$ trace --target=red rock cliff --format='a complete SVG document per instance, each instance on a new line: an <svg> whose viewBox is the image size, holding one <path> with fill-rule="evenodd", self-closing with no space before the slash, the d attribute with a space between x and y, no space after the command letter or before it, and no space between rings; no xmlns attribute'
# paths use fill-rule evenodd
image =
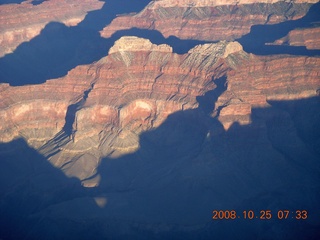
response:
<svg viewBox="0 0 320 240"><path fill-rule="evenodd" d="M228 88L218 100L216 108L224 106L220 113L219 119L223 124L226 129L236 121L242 124L246 124L250 123L250 116L252 107L269 107L268 101L273 100L287 100L300 99L317 96L317 90L320 86L320 61L319 57L305 57L299 56L295 57L287 55L261 56L256 56L252 54L242 54L238 53L227 58L228 64L233 66L233 70L229 71L227 75Z"/></svg>
<svg viewBox="0 0 320 240"><path fill-rule="evenodd" d="M263 24L273 24L292 19L302 18L307 12L311 4L317 2L316 0L308 1L295 1L292 3L282 1L216 1L212 0L208 1L180 1L162 0L160 1L153 1L142 11L138 14L118 17L109 25L105 27L101 33L103 37L108 37L118 30L127 29L134 27L148 29L154 29L160 31L165 37L174 36L184 39L193 39L213 41L222 40L233 40L241 37L249 32L252 25ZM201 25L201 31L198 30Z"/></svg>
<svg viewBox="0 0 320 240"><path fill-rule="evenodd" d="M288 35L276 41L272 44L279 45L302 46L306 46L307 49L320 49L320 27L313 27L315 28L297 29L290 31Z"/></svg>
<svg viewBox="0 0 320 240"><path fill-rule="evenodd" d="M228 68L224 60L227 56L242 49L238 43L221 42L216 44L207 44L195 47L186 54L182 55L173 53L171 47L167 45L154 45L148 40L135 37L123 37L110 49L109 55L90 65L77 67L69 72L67 76L60 79L50 80L43 84L18 87L10 87L6 84L1 84L1 108L0 113L4 123L0 128L2 142L7 142L18 137L24 137L30 145L40 149L45 156L51 152L55 145L50 146L50 140L60 133L65 124L68 106L78 104L79 108L75 115L75 120L72 126L74 133L64 147L60 147L61 152L53 156L50 160L57 166L63 165L67 161L80 155L93 153L96 164L99 158L111 152L115 154L122 154L136 150L139 146L139 140L138 136L141 132L158 126L165 120L167 116L175 111L197 107L196 97L215 87L212 79L224 75Z"/></svg>
<svg viewBox="0 0 320 240"><path fill-rule="evenodd" d="M0 104L1 102L0 114L5 123L0 126L1 141L6 142L21 136L46 156L51 156L50 161L58 168L71 159L74 165L64 170L66 174L84 179L92 175L101 157L108 155L115 157L139 149L139 133L159 126L172 112L195 108L199 105L196 98L215 88L213 80L227 74L227 90L219 98L212 116L219 114L218 118L226 130L232 123L249 124L252 107L268 107L268 100L287 100L315 96L320 86L319 57L296 57L285 55L277 55L265 57L257 56L244 52L240 44L223 42L196 46L186 54L181 55L173 53L169 45L154 45L148 40L135 37L123 37L116 42L107 56L92 64L77 67L69 72L65 77L48 81L44 84L19 87L10 87L6 84L1 85ZM68 108L73 104L78 105L72 128L73 134L65 137L63 144L60 143L56 154L51 154L57 146L54 140L61 132L66 123ZM99 179L93 179L86 183L88 186L96 184Z"/></svg>

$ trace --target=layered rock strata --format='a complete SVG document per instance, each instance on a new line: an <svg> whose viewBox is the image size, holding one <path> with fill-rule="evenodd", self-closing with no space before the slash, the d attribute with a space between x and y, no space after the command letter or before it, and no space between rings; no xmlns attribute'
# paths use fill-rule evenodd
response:
<svg viewBox="0 0 320 240"><path fill-rule="evenodd" d="M303 98L315 96L320 86L320 60L316 57L292 57L287 55L267 56L257 56L244 52L238 42L197 45L186 54L181 55L173 53L170 45L154 45L148 40L135 37L123 37L116 42L107 56L92 64L77 67L69 72L67 76L59 79L50 80L43 84L18 87L11 87L6 84L1 84L1 109L0 113L3 123L0 128L1 142L8 142L21 136L32 146L37 149L55 165L60 168L69 176L75 176L82 180L94 175L100 159L104 156L115 157L135 151L140 147L140 133L158 127L166 120L169 115L177 111L198 108L197 97L216 88L213 80L227 75L227 90L219 97L211 116L217 117L226 130L236 122L243 125L251 123L252 107L269 107L268 100L283 100ZM87 186L93 186L99 183L99 176L83 182Z"/></svg>
<svg viewBox="0 0 320 240"><path fill-rule="evenodd" d="M105 37L109 37L115 32L122 29L128 29L133 27L159 30L165 37L172 36L176 36L183 39L194 39L211 41L228 40L234 40L250 32L251 26L259 24L274 24L289 20L301 18L307 13L310 6L318 1L315 0L303 1L215 1L211 0L207 1L179 1L164 0L160 1L152 1L144 10L137 14L120 16L113 20L111 24L107 26L101 31L101 35ZM201 31L197 28L201 25Z"/></svg>
<svg viewBox="0 0 320 240"><path fill-rule="evenodd" d="M270 45L279 45L300 46L304 46L308 49L320 49L320 27L313 27L315 28L297 29L293 30L289 32L289 34L282 38L277 40L273 43L270 43Z"/></svg>
<svg viewBox="0 0 320 240"><path fill-rule="evenodd" d="M246 53L238 42L221 42L214 44L198 45L185 54L174 54L170 45L154 45L148 40L135 37L123 37L117 41L105 56L96 62L74 68L63 78L47 80L44 84L14 87L0 83L0 180L1 184L0 193L0 238L5 239L120 239L154 239L209 239L216 235L226 239L250 239L262 237L266 239L317 239L319 223L317 205L319 201L320 143L319 123L320 119L320 57L280 55L260 56ZM243 218L242 211L251 208L258 216L260 209L271 209L273 221L258 220L249 224L243 219L225 221L212 219L212 209L235 209L239 217ZM176 4L189 8L206 9L202 5L214 5L217 10L226 11L225 4L232 1L181 1L154 1L155 9L177 10ZM277 220L277 209L308 209L308 219ZM271 1L265 1L283 7L300 3L304 1ZM251 1L233 1L235 9L242 4L256 2Z"/></svg>
<svg viewBox="0 0 320 240"><path fill-rule="evenodd" d="M12 52L19 45L24 42L29 41L40 33L47 23L54 21L63 23L68 26L74 26L83 20L88 12L102 7L103 2L95 0L57 0L53 1L45 1L38 5L34 5L29 2L23 2L20 4L10 4L0 5L0 42L1 46L0 53L0 57Z"/></svg>
<svg viewBox="0 0 320 240"><path fill-rule="evenodd" d="M6 84L1 84L1 118L5 120L0 130L2 142L9 142L15 138L22 137L32 146L39 149L42 154L48 157L55 166L60 167L72 158L79 164L85 153L86 159L91 159L94 163L90 165L88 160L85 165L91 166L88 172L92 173L92 165L97 166L98 160L112 152L113 156L134 151L139 148L139 133L158 126L173 112L198 107L196 97L203 95L206 91L216 88L211 79L223 76L229 67L224 63L224 59L238 51L242 51L241 44L223 42L198 46L190 50L187 54L181 55L173 53L171 47L167 45L154 45L148 40L135 37L123 37L116 42L109 52L108 56L90 65L77 67L69 72L67 76L60 79L50 80L43 84L18 87L11 87ZM69 163L69 170L65 170L67 174L73 175L84 171L75 171L79 166L71 168ZM67 137L62 131L71 133ZM80 176L84 179L89 176Z"/></svg>
<svg viewBox="0 0 320 240"><path fill-rule="evenodd" d="M9 142L19 136L25 137L31 145L38 146L50 139L61 130L65 123L66 110L69 105L78 101L83 97L83 93L90 85L91 77L81 74L87 70L87 66L80 66L76 69L70 71L71 77L67 76L63 80L50 80L42 85L30 85L18 87L10 87L9 84L0 84L1 100L1 119L3 119L1 130L1 142ZM76 80L80 81L75 84Z"/></svg>
<svg viewBox="0 0 320 240"><path fill-rule="evenodd" d="M255 107L269 107L269 101L279 100L278 101L302 99L317 96L317 90L320 86L320 57L307 57L299 56L295 57L286 55L262 56L258 56L251 54L236 53L227 59L229 65L233 66L233 70L229 71L227 75L228 86L227 89L218 100L216 110L222 107L220 112L219 119L227 130L236 120L241 124L246 124L250 123L250 119L251 109Z"/></svg>

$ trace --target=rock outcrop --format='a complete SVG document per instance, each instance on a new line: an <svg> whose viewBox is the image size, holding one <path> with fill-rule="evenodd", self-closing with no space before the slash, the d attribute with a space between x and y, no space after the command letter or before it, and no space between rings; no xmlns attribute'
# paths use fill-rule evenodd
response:
<svg viewBox="0 0 320 240"><path fill-rule="evenodd" d="M280 39L279 39L272 43L269 44L272 45L281 45L300 46L304 46L308 49L320 49L320 27L313 27L315 28L297 29L290 31L288 35Z"/></svg>
<svg viewBox="0 0 320 240"><path fill-rule="evenodd" d="M66 77L62 84L55 80L48 81L43 85L30 85L18 87L11 87L7 84L0 84L1 98L1 119L3 119L1 130L1 142L9 142L18 136L25 136L31 145L38 146L50 139L61 130L65 123L65 119L67 107L71 104L80 100L77 100L83 97L83 92L87 89L90 84L90 76L77 75L81 73L81 69L78 74L71 70L73 77ZM75 79L82 80L74 86ZM82 72L87 70L80 66L78 70L82 68ZM39 144L35 143L39 141L41 142Z"/></svg>
<svg viewBox="0 0 320 240"><path fill-rule="evenodd" d="M286 55L262 56L257 56L250 54L238 53L227 59L229 65L233 66L233 70L229 71L227 75L228 86L227 89L218 100L216 110L222 107L220 112L219 119L226 129L236 121L242 124L250 124L251 109L255 107L269 107L268 102L276 100L282 101L287 100L292 100L313 97L317 95L317 90L320 86L320 72L318 68L320 61L319 57L304 57L300 56L294 57Z"/></svg>
<svg viewBox="0 0 320 240"><path fill-rule="evenodd" d="M29 2L23 2L20 4L6 4L0 6L0 10L1 14L0 19L0 42L1 46L0 53L0 57L12 52L19 45L24 42L30 41L31 39L40 34L41 30L50 22L61 22L68 26L74 26L83 20L88 12L102 7L103 3L97 0L78 0L74 1L66 0L56 0L54 1L45 1L38 5L34 5Z"/></svg>
<svg viewBox="0 0 320 240"><path fill-rule="evenodd" d="M126 15L117 17L111 24L107 26L101 31L101 35L105 37L109 37L115 32L122 29L128 29L134 27L148 29L154 29L160 31L165 37L174 36L184 39L194 39L210 41L228 40L231 41L249 33L251 26L259 24L273 24L289 20L297 19L303 17L307 12L310 6L318 1L314 0L304 1L217 1L210 0L206 1L179 1L164 0L160 1L153 1L142 11L134 15ZM201 24L201 31L197 30Z"/></svg>
<svg viewBox="0 0 320 240"><path fill-rule="evenodd" d="M158 40L119 35L104 40L98 33L106 19L93 28L87 29L90 24L101 18L106 11L115 17L110 9L91 13L79 27L68 28L61 24L50 24L51 28L60 27L68 30L59 32L52 31L44 40L50 39L49 48L58 40L69 44L57 44L50 53L65 50L64 46L75 46L66 62L89 55L91 46L99 45L92 58L69 65L58 75L45 75L37 86L24 83L28 71L23 72L20 86L0 85L0 239L210 239L216 237L224 239L256 239L316 239L319 235L319 209L315 207L319 204L320 140L320 58L311 51L303 51L302 55L284 54L283 47L276 48L280 54L258 56L257 52L248 53L246 44L255 43L256 38L249 34L246 42L232 40L248 32L251 25L275 23L304 16L313 1L297 1L255 0L223 1L160 0L151 2L141 13L119 16L101 32L106 37L118 30L134 26L159 30L167 36L172 34L184 38L216 40L223 39L217 42L194 45L182 54L175 53L175 43L188 45L191 41L171 38L163 44L154 44ZM45 1L32 7L29 0L20 5L0 5L0 9L25 6L40 9L51 4L72 2L67 0ZM258 218L265 208L272 212L272 220L246 219L243 211L251 209ZM317 43L314 33L307 34L305 29L291 31L293 44L296 34L305 34L300 44ZM69 16L82 16L88 10L100 6L101 2L90 0L79 2L80 14ZM237 211L235 220L214 219L214 211ZM40 56L30 56L30 65L40 66L31 61L33 57L39 62L53 56L40 48ZM280 209L290 209L289 219L279 219ZM298 210L308 211L308 220L295 218ZM19 54L14 56L12 63L24 63L25 58ZM45 61L41 70L45 72L56 69ZM94 36L83 39L90 44L78 44L86 34ZM45 41L35 41L32 45L35 49ZM116 0L105 2L115 6L120 5ZM22 27L15 16L11 23ZM30 53L30 45L26 44L24 53ZM63 55L55 63L60 68ZM131 4L142 0L125 0ZM58 22L65 18L58 13ZM37 77L41 73L36 71L31 76ZM81 7L91 3L87 10ZM277 24L275 30L281 28L282 24ZM3 64L9 59L1 58Z"/></svg>
<svg viewBox="0 0 320 240"><path fill-rule="evenodd" d="M103 156L117 157L139 150L139 134L160 126L170 114L182 110L198 108L197 98L216 88L213 80L227 75L227 90L219 97L211 115L217 117L226 130L236 122L243 124L251 123L250 116L254 107L269 107L268 100L281 100L296 99L316 96L316 90L320 88L320 60L316 57L293 57L285 55L263 57L245 53L238 42L221 42L214 44L197 45L186 54L181 55L173 53L170 45L154 45L148 40L135 37L122 37L111 47L107 56L92 64L77 67L69 72L67 76L59 79L50 80L43 84L18 87L11 87L6 84L1 84L1 118L5 120L0 129L2 142L8 142L18 137L23 137L29 144L37 149L55 165L60 168L72 158L75 163L64 170L68 175L77 177L83 180L95 174L94 170ZM98 179L92 179L85 184L89 186L97 184Z"/></svg>
<svg viewBox="0 0 320 240"><path fill-rule="evenodd" d="M115 156L137 150L139 146L139 139L138 135L142 132L158 126L172 113L181 110L191 109L198 106L196 98L215 88L212 79L224 75L229 67L225 64L224 59L233 54L242 50L241 45L234 43L221 42L216 44L208 44L197 46L184 55L172 53L172 48L167 45L155 45L148 40L135 37L123 37L117 41L109 51L109 55L90 65L80 66L70 71L67 76L60 79L50 80L43 84L18 87L11 87L6 84L1 84L1 118L5 120L1 127L1 142L8 142L18 137L23 137L31 146L41 149L42 154L48 156L56 150L56 155L51 156L50 161L59 168L70 159L74 159L87 152L94 153L96 165L101 157L111 153ZM65 146L58 146L53 143L56 137L61 137L61 130L69 132L70 136L65 136Z"/></svg>

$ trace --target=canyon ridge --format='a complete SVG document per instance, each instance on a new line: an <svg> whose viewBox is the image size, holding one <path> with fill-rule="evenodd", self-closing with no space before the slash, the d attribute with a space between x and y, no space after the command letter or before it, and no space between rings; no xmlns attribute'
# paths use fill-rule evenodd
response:
<svg viewBox="0 0 320 240"><path fill-rule="evenodd" d="M197 1L185 0L131 1L65 0L29 1L8 1L0 4L0 177L0 211L0 239L181 239L235 238L282 239L317 239L320 225L318 203L320 199L320 87L319 0L280 1L254 0L223 1L213 0ZM215 219L213 215L215 211L237 211L236 220ZM272 210L272 219L260 219L263 210ZM289 219L279 219L279 211L290 209ZM255 213L255 220L245 219L243 212L251 210ZM299 218L297 211L307 211L307 215Z"/></svg>

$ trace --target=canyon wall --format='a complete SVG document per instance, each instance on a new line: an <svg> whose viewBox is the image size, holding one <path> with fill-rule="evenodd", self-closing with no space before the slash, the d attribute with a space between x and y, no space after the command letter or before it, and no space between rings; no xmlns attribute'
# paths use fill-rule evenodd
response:
<svg viewBox="0 0 320 240"><path fill-rule="evenodd" d="M160 31L165 37L174 36L184 39L194 39L210 41L229 40L234 40L250 32L251 26L259 24L274 24L303 17L308 11L311 5L318 1L294 1L290 2L280 1L187 1L165 1L153 1L142 11L134 15L120 16L113 20L111 24L105 27L101 32L102 37L109 37L118 30L133 28L154 29ZM201 25L201 31L198 30Z"/></svg>
<svg viewBox="0 0 320 240"><path fill-rule="evenodd" d="M111 47L107 56L92 64L80 66L72 70L63 78L50 80L43 84L18 87L11 87L6 84L1 84L1 115L4 120L0 130L2 142L8 142L21 136L32 146L40 150L53 164L59 168L72 159L78 160L81 155L90 154L93 162L88 171L90 176L84 175L80 167L70 167L65 172L83 179L91 177L101 157L108 155L116 158L139 149L139 134L158 127L173 113L178 111L197 108L199 104L197 98L216 88L215 80L227 75L226 90L217 100L212 113L212 117L217 117L226 130L236 122L240 124L251 124L252 107L269 107L268 101L300 99L316 96L320 86L319 57L295 57L286 55L270 56L258 56L244 52L238 42L223 42L199 45L181 55L174 53L169 45L153 45L149 40L135 37L122 37ZM58 147L54 140L64 134L65 143Z"/></svg>
<svg viewBox="0 0 320 240"><path fill-rule="evenodd" d="M315 28L295 29L289 32L286 36L282 38L277 40L273 43L271 44L278 45L301 46L305 46L308 49L320 49L320 28L318 27L313 27Z"/></svg>
<svg viewBox="0 0 320 240"><path fill-rule="evenodd" d="M243 238L286 239L316 239L319 234L318 204L319 200L320 144L320 59L316 52L307 50L297 53L294 46L302 45L312 49L317 48L317 28L302 28L298 20L306 16L310 24L308 11L316 1L279 1L275 0L247 1L210 1L172 0L152 1L140 12L116 16L107 6L119 7L119 1L83 1L51 0L34 6L30 0L19 4L0 5L3 54L13 51L13 59L2 57L0 70L5 72L6 63L20 62L15 69L21 76L20 87L0 82L0 213L0 239L110 239L210 239L214 237L225 239ZM259 55L254 49L249 53L245 44L256 44L258 23L278 34L276 43L290 46L266 46L262 40L257 47L277 47L278 54ZM132 28L157 29L166 36L177 36L171 46L170 41L147 38L156 32L145 30L145 38L113 34L119 30ZM19 72L24 65L32 66L36 71L28 76L35 77L43 71L52 78L32 84L25 82L28 68ZM272 220L243 218L243 210L254 210L257 217L262 209L272 209ZM213 210L236 209L238 218L233 220L213 219ZM24 41L32 39L45 26L64 30L39 33L42 40L23 44L24 51L16 53L14 48ZM290 218L279 220L278 209L291 209ZM178 38L205 40L209 42L192 46ZM300 209L308 210L308 219L296 219L294 214ZM175 45L188 45L188 50L182 54L174 51ZM70 55L55 55L55 51L64 53L66 46L71 48ZM142 0L123 0L120 5L126 2L132 4ZM246 41L234 40L248 33ZM47 61L51 56L56 58L52 65ZM59 67L64 70L50 76L50 71L59 71ZM55 20L64 24L46 24ZM291 54L284 54L289 47ZM113 20L105 16L107 11Z"/></svg>
<svg viewBox="0 0 320 240"><path fill-rule="evenodd" d="M157 127L173 112L198 107L196 97L203 95L206 91L214 89L215 85L212 79L222 76L229 67L223 62L228 55L243 50L239 44L223 42L198 46L190 50L188 54L180 55L172 52L172 48L167 45L154 45L148 40L135 37L123 37L117 41L110 50L108 55L97 62L90 65L79 66L69 72L67 76L60 79L50 80L43 84L18 87L11 87L6 84L1 84L1 113L4 123L1 127L1 142L8 142L18 137L23 137L31 146L42 149L41 151L46 157L57 145L45 144L61 134L70 120L70 134L68 144L57 154L50 159L57 167L61 166L67 161L95 148L97 160L111 152L117 155L134 151L139 147L138 136L141 132ZM67 112L74 106L74 112Z"/></svg>
<svg viewBox="0 0 320 240"><path fill-rule="evenodd" d="M252 54L243 55L238 53L227 59L228 63L233 66L233 70L229 71L227 75L228 86L226 91L218 98L217 106L223 106L219 116L219 119L226 129L236 121L242 124L250 124L250 119L251 109L255 107L269 107L268 101L279 101L301 99L318 96L317 90L320 86L320 72L318 68L320 62L318 57L304 57L300 56L294 57L286 55L270 56L256 56Z"/></svg>

